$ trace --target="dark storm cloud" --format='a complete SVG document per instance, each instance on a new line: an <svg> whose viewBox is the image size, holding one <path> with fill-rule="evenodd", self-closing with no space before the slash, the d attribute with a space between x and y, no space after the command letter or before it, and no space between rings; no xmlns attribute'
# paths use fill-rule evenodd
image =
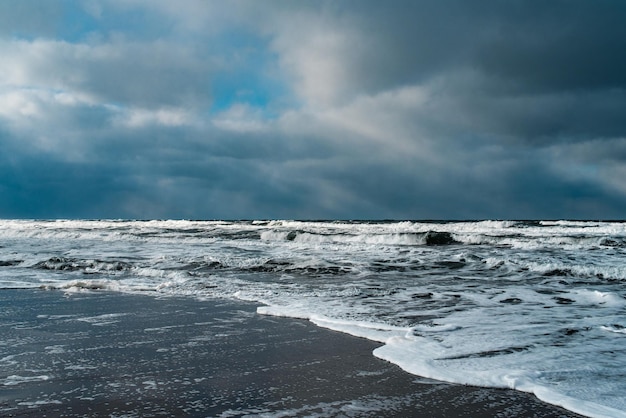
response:
<svg viewBox="0 0 626 418"><path fill-rule="evenodd" d="M379 2L359 2L360 7L344 9L342 18L355 22L362 31L364 48L355 45L356 61L369 66L355 64L353 69L359 82L381 88L393 86L399 83L413 83L460 67L478 69L494 78L494 87L505 81L502 86L526 94L530 93L614 88L626 86L626 58L622 52L626 46L626 27L622 24L626 13L626 5L612 0L586 1L582 0L538 2L530 1L500 1L492 0L473 2L444 0L396 2L392 5Z"/></svg>
<svg viewBox="0 0 626 418"><path fill-rule="evenodd" d="M321 192L310 180L323 173L309 166L299 167L295 160L324 161L331 151L301 139L292 140L289 147L285 146L286 139L273 136L251 138L241 134L228 134L218 131L208 133L206 129L171 128L151 126L132 130L95 131L90 134L90 147L75 152L67 149L22 151L14 138L0 143L5 153L0 160L0 185L4 198L0 207L5 216L36 218L44 217L133 218L227 218L313 217L326 209L319 201Z"/></svg>
<svg viewBox="0 0 626 418"><path fill-rule="evenodd" d="M601 0L596 2L576 1L527 2L524 7L511 7L512 12L506 14L507 20L500 37L495 37L479 54L480 64L489 74L498 75L518 83L521 92L585 91L602 89L623 88L626 84L626 57L621 53L626 45L626 27L622 24L626 11L626 5L612 0Z"/></svg>
<svg viewBox="0 0 626 418"><path fill-rule="evenodd" d="M352 24L359 35L349 39L345 59L347 87L342 87L349 95L372 94L400 86L417 84L424 85L437 84L433 99L437 111L446 115L452 124L459 118L475 122L466 127L481 133L508 135L524 140L559 141L572 134L574 140L586 137L620 135L626 131L626 118L622 117L626 99L626 27L623 23L626 16L626 4L609 0L532 2L528 1L489 1L469 2L446 0L442 1L396 2L391 5L379 2L359 2L358 9L351 3L337 11L337 15L332 17L335 25Z"/></svg>

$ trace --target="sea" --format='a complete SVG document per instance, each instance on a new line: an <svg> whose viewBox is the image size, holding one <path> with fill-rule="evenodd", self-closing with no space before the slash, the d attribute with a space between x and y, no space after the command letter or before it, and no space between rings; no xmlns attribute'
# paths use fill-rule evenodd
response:
<svg viewBox="0 0 626 418"><path fill-rule="evenodd" d="M586 221L398 221L379 222L349 221L212 221L164 220L142 221L112 220L0 220L0 290L41 289L70 293L103 291L157 294L211 300L219 298L257 302L259 314L307 319L319 326L380 342L373 355L402 367L408 373L437 380L475 386L506 388L533 393L541 400L590 417L626 417L626 223Z"/></svg>

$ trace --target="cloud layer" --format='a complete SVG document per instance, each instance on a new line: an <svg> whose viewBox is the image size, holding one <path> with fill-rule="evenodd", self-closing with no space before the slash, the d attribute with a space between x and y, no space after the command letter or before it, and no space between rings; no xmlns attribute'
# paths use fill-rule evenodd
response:
<svg viewBox="0 0 626 418"><path fill-rule="evenodd" d="M623 218L626 208L626 55L626 5L611 0L538 2L464 1L333 2L240 1L46 1L0 2L0 217L174 218L364 218L375 219L560 218Z"/></svg>

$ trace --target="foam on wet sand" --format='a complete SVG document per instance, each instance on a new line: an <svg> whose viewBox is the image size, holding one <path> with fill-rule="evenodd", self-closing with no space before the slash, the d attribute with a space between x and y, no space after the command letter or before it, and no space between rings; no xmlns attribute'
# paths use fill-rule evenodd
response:
<svg viewBox="0 0 626 418"><path fill-rule="evenodd" d="M376 358L371 353L381 344L318 327L306 320L259 315L254 304L221 300L212 300L92 291L67 295L57 291L25 290L3 290L0 294L0 331L0 416L15 416L214 416L218 417L249 416L281 417L286 416L416 416L447 417L466 416L567 417L575 414L539 401L531 395L510 390L481 388L441 383L410 375L394 365Z"/></svg>

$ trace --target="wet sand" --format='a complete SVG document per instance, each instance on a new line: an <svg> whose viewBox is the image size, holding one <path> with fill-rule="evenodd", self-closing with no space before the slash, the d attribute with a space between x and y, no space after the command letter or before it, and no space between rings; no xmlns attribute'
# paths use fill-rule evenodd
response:
<svg viewBox="0 0 626 418"><path fill-rule="evenodd" d="M486 389L441 383L407 374L394 365L378 359L371 354L377 343L316 327L307 321L257 315L255 304L218 300L196 300L191 298L132 295L98 291L65 295L60 291L28 290L0 290L0 416L114 416L136 417L164 416L217 417L259 416L374 417L422 416L435 417L574 417L578 415L541 402L531 395L509 390Z"/></svg>

